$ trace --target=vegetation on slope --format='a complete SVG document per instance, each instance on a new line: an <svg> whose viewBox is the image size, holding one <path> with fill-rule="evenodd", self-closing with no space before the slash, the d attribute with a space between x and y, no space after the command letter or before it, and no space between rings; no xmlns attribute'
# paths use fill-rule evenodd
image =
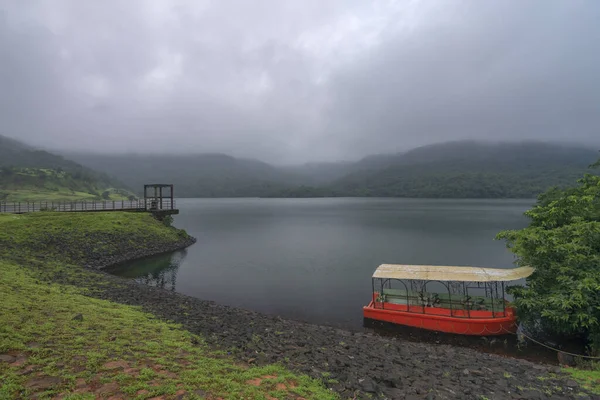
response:
<svg viewBox="0 0 600 400"><path fill-rule="evenodd" d="M175 155L139 155L133 154L121 155L69 154L69 156L91 168L116 176L132 188L140 188L147 182L160 182L171 183L175 185L175 194L179 197L262 197L300 181L294 173L288 173L268 164L259 161L241 159L221 154Z"/></svg>
<svg viewBox="0 0 600 400"><path fill-rule="evenodd" d="M71 286L41 283L32 271L10 262L0 261L0 290L2 301L0 312L0 371L3 383L0 389L0 398L53 398L59 394L72 399L92 399L100 397L119 396L142 399L160 396L171 398L184 395L188 398L260 399L297 397L331 399L336 398L314 381L304 376L298 376L279 366L254 367L250 368L237 364L224 354L210 351L201 339L183 330L179 326L160 321L136 308L87 297L78 289ZM53 268L47 263L43 268Z"/></svg>
<svg viewBox="0 0 600 400"><path fill-rule="evenodd" d="M161 245L175 244L189 237L185 231L166 226L147 213L123 212L87 213L36 212L18 215L0 214L0 246L3 250L1 254L4 257L36 257L40 256L73 264L92 264L100 259L109 259L123 253L133 253L140 249L151 248Z"/></svg>
<svg viewBox="0 0 600 400"><path fill-rule="evenodd" d="M278 194L283 197L313 197L336 196L443 198L532 198L554 186L564 187L569 186L586 171L588 165L595 161L598 152L583 148L531 142L527 143L505 143L495 144L472 142L455 142L425 146L395 157L372 158L364 162L365 168L350 173L342 178L322 187L303 187L285 190Z"/></svg>
<svg viewBox="0 0 600 400"><path fill-rule="evenodd" d="M155 155L115 155L111 156L83 154L70 156L88 166L118 176L131 187L139 187L150 180L156 179L175 183L177 196L184 197L370 197L485 198L532 198L553 186L564 187L571 184L598 157L595 150L571 146L536 142L514 143L493 143L461 141L424 146L401 154L369 156L357 162L309 164L295 167L276 167L257 161L239 159L223 155L206 154L183 156Z"/></svg>
<svg viewBox="0 0 600 400"><path fill-rule="evenodd" d="M177 325L160 321L137 308L85 296L94 288L83 289L71 285L52 283L50 277L63 276L67 280L98 280L98 275L74 265L97 252L105 257L122 250L122 242L129 242L129 246L142 246L158 242L173 243L188 235L183 231L168 227L144 213L39 213L19 215L0 215L0 316L0 373L3 383L0 389L0 398L53 398L60 394L71 400L115 396L141 399L162 396L166 398L219 398L230 399L315 398L332 399L336 397L318 383L305 376L295 374L278 365L251 367L239 364L225 354L209 349L200 337L191 334Z"/></svg>
<svg viewBox="0 0 600 400"><path fill-rule="evenodd" d="M18 202L33 201L65 201L88 200L125 200L134 199L136 195L126 190L107 187L109 183L98 181L93 177L80 171L72 173L59 169L55 170L46 168L30 168L0 167L0 201L14 201Z"/></svg>
<svg viewBox="0 0 600 400"><path fill-rule="evenodd" d="M129 199L133 194L124 189L115 189L115 187L124 187L124 185L105 174L97 172L57 155L41 150L37 150L15 140L0 136L0 201L34 201L115 200Z"/></svg>

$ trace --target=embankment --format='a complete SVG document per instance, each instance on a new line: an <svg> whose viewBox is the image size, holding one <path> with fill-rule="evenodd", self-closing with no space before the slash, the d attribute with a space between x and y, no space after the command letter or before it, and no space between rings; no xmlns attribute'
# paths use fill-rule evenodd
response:
<svg viewBox="0 0 600 400"><path fill-rule="evenodd" d="M132 251L137 255L149 255L150 249L161 250L161 243L173 244L191 240L184 232L165 227L153 220L133 220L126 213L75 215L76 222L54 219L55 214L0 218L0 246L10 246L9 253L36 274L36 278L65 287L75 287L85 290L86 295L119 303L141 306L143 310L161 318L179 323L186 330L200 336L212 350L221 349L248 365L267 366L277 362L286 368L319 380L342 398L435 399L501 399L577 398L590 397L577 383L561 372L559 368L482 353L468 349L408 342L396 339L291 321L245 310L232 308L124 280L94 269L77 268L73 265L104 266L127 259ZM315 390L306 398L325 398ZM269 394L276 398L288 398L290 393ZM239 398L236 393L230 393L229 398ZM7 227L13 234L7 234Z"/></svg>
<svg viewBox="0 0 600 400"><path fill-rule="evenodd" d="M163 321L135 307L93 297L105 297L107 287L133 290L129 303L136 304L136 287L89 268L77 267L73 262L98 267L136 256L144 256L180 248L194 241L183 231L167 227L145 214L110 213L98 214L37 213L28 215L0 215L0 399L130 399L218 399L320 398L333 400L337 397L320 382L277 365L248 366L208 347L202 338L183 329L180 325Z"/></svg>
<svg viewBox="0 0 600 400"><path fill-rule="evenodd" d="M146 213L59 213L40 212L22 215L0 215L3 232L0 235L0 242L4 256L19 259L30 256L40 259L53 259L87 267L100 268L144 257L177 250L187 247L197 241L183 230L167 227Z"/></svg>

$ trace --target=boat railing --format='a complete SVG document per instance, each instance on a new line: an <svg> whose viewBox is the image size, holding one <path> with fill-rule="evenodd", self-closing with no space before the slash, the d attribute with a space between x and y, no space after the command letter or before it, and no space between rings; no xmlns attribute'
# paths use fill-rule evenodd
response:
<svg viewBox="0 0 600 400"><path fill-rule="evenodd" d="M507 316L506 301L504 297L504 282L458 282L436 281L422 281L414 280L408 281L392 279L381 279L378 286L373 283L373 303L375 308L398 310L423 314L429 314L462 318L495 318ZM428 285L443 288L442 290L428 290ZM401 288L393 287L392 282L403 287Z"/></svg>

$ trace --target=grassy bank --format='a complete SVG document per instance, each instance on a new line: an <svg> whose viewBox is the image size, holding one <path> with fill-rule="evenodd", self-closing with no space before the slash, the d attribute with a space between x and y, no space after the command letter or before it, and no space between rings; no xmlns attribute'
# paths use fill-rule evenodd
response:
<svg viewBox="0 0 600 400"><path fill-rule="evenodd" d="M208 348L201 337L193 335L179 326L159 320L138 308L89 297L90 290L67 284L54 284L48 276L75 276L79 279L97 279L98 275L75 265L99 254L110 257L125 249L160 243L177 243L188 234L164 225L146 214L130 213L63 214L58 213L36 213L28 215L0 215L0 363L0 399L23 398L52 398L59 396L70 399L119 398L149 398L160 396L167 398L245 399L302 398L334 399L334 395L314 380L291 372L279 365L256 367L237 363L226 354Z"/></svg>
<svg viewBox="0 0 600 400"><path fill-rule="evenodd" d="M70 190L66 189L52 190L53 191L37 188L21 188L23 189L5 190L7 189L0 190L2 193L2 197L1 201L12 202L58 202L81 201L100 201L104 200L111 201L115 201L128 200L130 195L126 195L115 192L110 192L108 199L103 199L100 195L87 192Z"/></svg>
<svg viewBox="0 0 600 400"><path fill-rule="evenodd" d="M0 254L6 258L25 260L29 258L57 260L72 264L100 266L104 262L109 261L114 257L132 254L142 253L146 250L177 243L189 237L185 231L167 227L147 213L108 212L104 213L64 213L38 212L20 215L0 214Z"/></svg>
<svg viewBox="0 0 600 400"><path fill-rule="evenodd" d="M108 177L79 167L70 172L62 169L42 168L10 167L5 166L0 168L0 201L18 202L35 201L67 201L90 200L126 200L133 194L127 190L113 188Z"/></svg>

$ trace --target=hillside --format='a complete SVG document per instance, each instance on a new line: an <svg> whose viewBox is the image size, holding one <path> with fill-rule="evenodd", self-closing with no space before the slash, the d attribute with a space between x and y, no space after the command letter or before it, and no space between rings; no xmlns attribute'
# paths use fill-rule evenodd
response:
<svg viewBox="0 0 600 400"><path fill-rule="evenodd" d="M68 154L69 157L89 167L113 176L117 176L128 186L134 188L140 188L147 183L171 183L175 185L175 192L177 197L260 197L268 195L281 189L286 185L301 184L300 177L296 174L287 172L263 162L252 160L240 159L221 154L175 155L148 155L134 154L122 155Z"/></svg>
<svg viewBox="0 0 600 400"><path fill-rule="evenodd" d="M426 197L439 198L526 198L533 197L550 187L571 185L598 157L597 151L579 147L533 142L513 143L452 142L421 147L398 156L392 164L380 169L367 169L350 174L334 182L326 188L336 195L345 196Z"/></svg>
<svg viewBox="0 0 600 400"><path fill-rule="evenodd" d="M133 194L124 188L123 184L105 174L94 171L72 161L46 151L36 149L18 141L0 135L0 201L46 201L107 199L118 200L127 198Z"/></svg>
<svg viewBox="0 0 600 400"><path fill-rule="evenodd" d="M534 197L549 187L569 185L599 157L596 149L540 142L498 143L458 141L420 147L404 153L373 155L354 162L320 163L281 167L254 160L241 159L219 154L177 155L122 155L68 154L69 157L89 167L118 177L129 186L137 188L148 182L167 182L176 184L176 195L180 197L299 197L360 196L458 198L525 198Z"/></svg>

